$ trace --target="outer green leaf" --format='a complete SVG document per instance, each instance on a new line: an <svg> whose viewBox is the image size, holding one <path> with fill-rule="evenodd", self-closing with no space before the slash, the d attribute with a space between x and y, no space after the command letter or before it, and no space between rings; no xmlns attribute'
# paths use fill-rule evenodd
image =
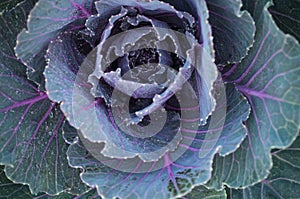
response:
<svg viewBox="0 0 300 199"><path fill-rule="evenodd" d="M19 199L28 198L33 198L33 194L32 196L29 189L26 185L15 184L8 179L7 178L3 170L4 168L2 165L0 168L0 198L2 199L6 199L21 198Z"/></svg>
<svg viewBox="0 0 300 199"><path fill-rule="evenodd" d="M1 14L6 11L10 11L8 10L12 9L17 6L17 4L22 2L25 0L2 0L0 3L0 14Z"/></svg>
<svg viewBox="0 0 300 199"><path fill-rule="evenodd" d="M87 192L80 195L79 195L75 198L73 199L101 199L101 198L98 194L96 189L94 189L96 188L92 189Z"/></svg>
<svg viewBox="0 0 300 199"><path fill-rule="evenodd" d="M286 33L293 35L299 42L300 40L300 1L298 0L273 0L274 4L274 5L269 8L269 10L279 28Z"/></svg>
<svg viewBox="0 0 300 199"><path fill-rule="evenodd" d="M18 62L17 58L14 55L14 47L16 43L16 37L17 35L26 24L27 16L34 5L35 1L36 0L29 0L21 3L15 8L10 10L9 12L5 12L1 14L0 15L0 52L1 60L0 58L1 63L10 62L15 66L13 69L18 75L22 76L24 72L24 66ZM24 77L26 76L25 74Z"/></svg>
<svg viewBox="0 0 300 199"><path fill-rule="evenodd" d="M51 196L47 194L41 193L37 195L32 195L28 186L27 185L19 184L14 183L7 178L4 171L4 167L0 165L0 198L3 199L27 199L31 198L36 199L70 199L75 197L71 195L66 193L63 193L57 196ZM85 198L81 198L79 199L83 199Z"/></svg>
<svg viewBox="0 0 300 199"><path fill-rule="evenodd" d="M2 162L7 164L5 171L8 177L15 182L28 184L33 194L44 192L51 194L56 194L66 190L72 193L80 193L85 190L79 179L77 171L69 167L67 161L65 154L67 149L67 146L61 136L61 125L64 119L63 115L51 104L47 100L42 100L38 102L25 105L8 111L8 114L0 116L1 118L6 117L3 121L3 125L1 125L1 152L5 157L10 156L10 162ZM16 118L16 122L12 122L12 118Z"/></svg>
<svg viewBox="0 0 300 199"><path fill-rule="evenodd" d="M273 166L267 179L264 180L260 183L254 186L249 187L242 190L230 189L228 194L230 199L255 199L259 198L268 199L274 199L276 198L281 199L286 198L293 199L300 198L300 137L298 137L296 141L288 148L284 150L279 150L272 153L273 161Z"/></svg>
<svg viewBox="0 0 300 199"><path fill-rule="evenodd" d="M240 11L242 4L241 0L232 0L228 1L220 0L207 0L207 3L209 11L209 21L212 27L213 35L214 46L216 53L216 63L218 64L225 65L229 63L233 63L240 62L242 58L246 56L249 50L253 43L254 39L255 28L253 19L247 11Z"/></svg>
<svg viewBox="0 0 300 199"><path fill-rule="evenodd" d="M300 4L299 0L273 0L271 1L275 3L269 9L269 10L272 15L274 20L281 30L292 35L296 37L296 39L300 40ZM270 0L254 0L256 1L243 0L243 7L248 10L251 14L255 16L259 14L260 11L259 7L260 7Z"/></svg>
<svg viewBox="0 0 300 199"><path fill-rule="evenodd" d="M249 13L250 11L251 16L255 18L256 19L255 21L256 23L257 17L259 17L262 11L262 9L266 3L272 1L270 0L242 0L243 8L244 9L248 11ZM256 26L258 26L257 23Z"/></svg>
<svg viewBox="0 0 300 199"><path fill-rule="evenodd" d="M211 186L220 189L223 181L231 187L240 187L247 186L260 181L267 176L272 165L271 161L270 150L273 148L283 148L289 146L295 139L300 127L300 69L299 65L300 61L300 46L293 37L283 34L276 26L267 10L270 4L264 6L257 6L255 10L254 16L257 26L256 41L248 56L243 60L241 64L237 65L224 76L229 81L236 83L239 90L247 97L252 109L252 113L245 124L248 131L248 137L237 151L230 155L223 158L217 157L214 163L214 167L213 178L210 183ZM260 9L262 14L258 14Z"/></svg>
<svg viewBox="0 0 300 199"><path fill-rule="evenodd" d="M52 39L53 40L60 32L67 30L73 30L84 27L85 20L91 15L93 3L93 0L87 0L83 1L79 0L59 0L55 1L51 0L40 0L30 13L27 24L28 30L24 29L18 36L16 51L17 56L26 64L27 68L28 77L39 85L44 86L44 81L43 72L46 65L44 57L47 47Z"/></svg>
<svg viewBox="0 0 300 199"><path fill-rule="evenodd" d="M212 190L214 189L209 189L204 186L197 186L199 187L195 187L190 193L186 195L183 199L226 199L226 194L225 190L220 191Z"/></svg>
<svg viewBox="0 0 300 199"><path fill-rule="evenodd" d="M56 105L48 100L48 96L44 93L39 91L34 84L27 79L25 72L25 66L21 64L14 55L13 48L17 34L25 25L26 17L33 5L31 1L25 1L17 7L1 16L0 31L1 31L0 38L0 164L5 164L6 175L15 182L29 184L30 188L33 193L38 193L43 191L52 194L56 194L64 190L77 193L85 190L77 175L77 171L68 167L68 165L65 153L68 146L62 138L61 131L61 125L65 119L63 114L57 109Z"/></svg>
<svg viewBox="0 0 300 199"><path fill-rule="evenodd" d="M0 127L0 163L7 164L6 171L9 178L16 182L29 184L30 188L33 193L46 192L50 194L56 194L64 190L74 193L81 193L85 188L81 183L78 177L78 172L68 166L67 160L65 154L68 146L65 143L61 135L61 126L65 116L56 108L54 104L49 102L46 95L37 93L33 95L36 91L31 86L33 85L19 79L12 80L19 76L4 74L0 67L0 74L2 77L0 81L1 94L0 99L2 103L0 109L0 118L1 122ZM10 82L9 90L3 88L7 82ZM14 101L12 104L10 100Z"/></svg>

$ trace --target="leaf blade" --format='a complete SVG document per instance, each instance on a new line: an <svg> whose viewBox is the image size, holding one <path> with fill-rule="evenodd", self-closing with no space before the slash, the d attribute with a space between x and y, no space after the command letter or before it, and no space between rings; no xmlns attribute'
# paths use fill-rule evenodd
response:
<svg viewBox="0 0 300 199"><path fill-rule="evenodd" d="M249 0L249 10L254 10L252 13L256 22L257 28L255 43L248 56L232 71L226 75L225 80L236 83L238 88L247 98L251 106L252 110L250 117L246 122L247 132L248 138L243 142L238 150L232 154L223 158L217 157L215 161L213 178L210 182L210 186L220 190L223 183L231 187L237 188L251 185L265 178L268 174L272 164L271 161L270 150L273 148L284 148L290 145L295 139L300 127L300 118L299 114L300 108L299 82L300 72L299 64L300 56L300 48L298 42L292 37L281 32L277 27L268 11L269 4L264 5L262 0L257 4Z"/></svg>

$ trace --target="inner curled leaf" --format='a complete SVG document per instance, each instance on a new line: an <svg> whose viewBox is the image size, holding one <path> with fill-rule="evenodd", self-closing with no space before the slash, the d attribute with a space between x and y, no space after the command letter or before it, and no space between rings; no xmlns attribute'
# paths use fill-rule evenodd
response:
<svg viewBox="0 0 300 199"><path fill-rule="evenodd" d="M84 138L95 143L105 143L101 152L106 157L123 159L137 157L144 161L156 161L168 152L177 150L182 138L181 127L196 130L201 121L205 121L214 109L215 101L211 94L212 86L217 77L217 70L209 54L204 52L201 46L192 34L194 20L192 16L186 13L177 11L168 4L156 1L143 3L138 7L135 1L122 2L114 1L105 7L106 0L95 3L99 15L90 16L86 24L87 30L81 31L77 34L64 33L49 46L48 53L49 63L45 71L47 82L46 86L52 101L63 101L61 107L71 124L81 132ZM82 47L97 44L97 39L101 43L88 54L80 52ZM99 23L104 28L101 33L97 32ZM55 71L58 66L63 72L57 75ZM71 91L61 95L57 90ZM57 85L61 78L66 84ZM55 52L60 52L64 57L57 56ZM77 42L79 35L84 38ZM115 14L108 17L107 12ZM155 13L159 5L159 14ZM70 65L70 60L77 60ZM104 26L103 21L107 22ZM85 34L89 31L90 35ZM193 78L195 74L199 75Z"/></svg>

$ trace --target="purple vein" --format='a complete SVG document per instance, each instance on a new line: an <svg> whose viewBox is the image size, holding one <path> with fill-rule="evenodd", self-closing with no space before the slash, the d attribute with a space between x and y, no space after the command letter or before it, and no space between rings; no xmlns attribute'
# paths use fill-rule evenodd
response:
<svg viewBox="0 0 300 199"><path fill-rule="evenodd" d="M30 104L26 109L22 115L21 118L16 127L15 127L13 132L9 139L8 139L1 149L1 151L8 145L16 134L19 129L20 126L25 118L26 115L29 111L33 104Z"/></svg>
<svg viewBox="0 0 300 199"><path fill-rule="evenodd" d="M91 15L86 9L84 6L85 5L81 5L77 3L73 0L71 0L72 5L76 8L80 10L84 15L86 17L90 17Z"/></svg>
<svg viewBox="0 0 300 199"><path fill-rule="evenodd" d="M59 149L58 151L59 147L58 132L58 130L55 130L56 137L55 135L56 141L56 155L55 162L56 160L55 167L55 182L58 182L58 170L59 154ZM61 126L63 121L64 121L65 118L63 114L59 122L59 124L56 129L57 129ZM54 184L56 185L56 191L59 191L57 185L59 183Z"/></svg>
<svg viewBox="0 0 300 199"><path fill-rule="evenodd" d="M34 140L38 133L41 126L46 120L52 110L55 106L55 103L52 103L52 104L45 114L41 120L38 124L36 128L34 133L33 134L27 142L26 148L23 150L23 154L21 159L24 159L25 156L31 141ZM22 162L23 161L19 161L18 165L15 167L14 172L16 172L17 171L19 167ZM33 159L33 156L32 157Z"/></svg>
<svg viewBox="0 0 300 199"><path fill-rule="evenodd" d="M273 59L275 57L281 52L282 52L282 49L281 49L277 51L273 54L272 55L260 69L255 73L247 83L246 86L249 86L260 73L264 70Z"/></svg>
<svg viewBox="0 0 300 199"><path fill-rule="evenodd" d="M234 81L237 83L238 83L244 79L250 71L254 65L256 60L257 60L258 57L261 53L262 47L263 49L264 44L270 33L270 30L268 30L267 34L265 36L261 42L261 43L258 50L257 51L255 56L250 64L247 68L245 72L241 75L241 77Z"/></svg>
<svg viewBox="0 0 300 199"><path fill-rule="evenodd" d="M0 94L5 98L9 100L10 102L15 103L15 102L11 97L0 91Z"/></svg>
<svg viewBox="0 0 300 199"><path fill-rule="evenodd" d="M39 167L40 168L38 174L38 175L35 176L38 177L42 167L42 164L47 152L49 149L52 142L55 136L57 139L58 133L58 132L64 120L64 115L62 115L55 129L55 130L49 140L42 154L41 158L42 158L40 162ZM57 174L55 174L55 179L56 177L55 182L56 182L55 184L57 187ZM58 162L56 162L55 163L55 171L57 171L57 166ZM58 160L58 155L56 152L56 161ZM38 182L37 180L36 182Z"/></svg>
<svg viewBox="0 0 300 199"><path fill-rule="evenodd" d="M121 181L113 186L112 186L109 188L107 193L110 193L108 192L115 190L112 188L114 188L121 184L122 183L123 183L137 171L143 163L144 162L140 161L139 162L136 166L131 172L131 173L123 178L122 181Z"/></svg>
<svg viewBox="0 0 300 199"><path fill-rule="evenodd" d="M265 185L275 193L278 197L278 198L283 199L284 199L280 194L279 192L274 189L274 187L269 184L268 181L264 180L266 181L263 181L263 185Z"/></svg>
<svg viewBox="0 0 300 199"><path fill-rule="evenodd" d="M251 153L253 157L254 164L254 168L257 172L258 171L257 167L257 163L256 156L254 150L254 148L252 142L252 135L251 135L252 133L250 132L248 127L246 126L245 125L247 132L247 136L248 134L247 139L248 137L249 146ZM253 111L253 116L256 124L258 136L263 148L265 148L264 140L262 140L261 131L258 117L257 116L256 110L255 109L251 110ZM249 100L249 105L250 103L251 107L254 107L253 104L252 100L250 98ZM246 175L246 172L245 173Z"/></svg>
<svg viewBox="0 0 300 199"><path fill-rule="evenodd" d="M239 65L238 64L234 64L230 69L231 70L229 70L225 73L222 75L224 79L225 79L231 75L232 73L233 75L233 73Z"/></svg>
<svg viewBox="0 0 300 199"><path fill-rule="evenodd" d="M158 162L156 162L152 163L152 164L148 171L142 176L134 187L131 191L131 193L134 192L137 187L149 174L150 173L151 173L153 169L157 163ZM126 199L128 197L129 199L130 192L127 197L126 195Z"/></svg>
<svg viewBox="0 0 300 199"><path fill-rule="evenodd" d="M283 99L279 98L275 96L273 96L263 92L254 90L250 88L242 86L237 86L238 90L242 92L244 94L249 97L249 96L253 96L258 97L262 99L270 99L275 101L282 102L291 103Z"/></svg>
<svg viewBox="0 0 300 199"><path fill-rule="evenodd" d="M48 97L46 93L43 93L43 94L34 98L25 100L24 101L15 103L12 105L2 109L0 109L0 113L2 112L6 112L19 107L30 104L33 104L44 99L47 99Z"/></svg>
<svg viewBox="0 0 300 199"><path fill-rule="evenodd" d="M290 20L295 22L300 23L300 21L288 15L286 15L282 13L276 11L272 9L269 11L273 14L277 15L290 19Z"/></svg>
<svg viewBox="0 0 300 199"><path fill-rule="evenodd" d="M165 170L165 168L164 168L162 169L161 169L159 173L155 176L154 180L151 181L148 185L147 189L145 191L144 195L147 196L150 189L154 183L158 180L159 180L159 179L161 175Z"/></svg>
<svg viewBox="0 0 300 199"><path fill-rule="evenodd" d="M165 154L164 159L165 163L165 167L167 170L169 176L177 192L180 193L180 190L178 186L175 178L174 177L171 167L172 162L167 154L166 156Z"/></svg>

